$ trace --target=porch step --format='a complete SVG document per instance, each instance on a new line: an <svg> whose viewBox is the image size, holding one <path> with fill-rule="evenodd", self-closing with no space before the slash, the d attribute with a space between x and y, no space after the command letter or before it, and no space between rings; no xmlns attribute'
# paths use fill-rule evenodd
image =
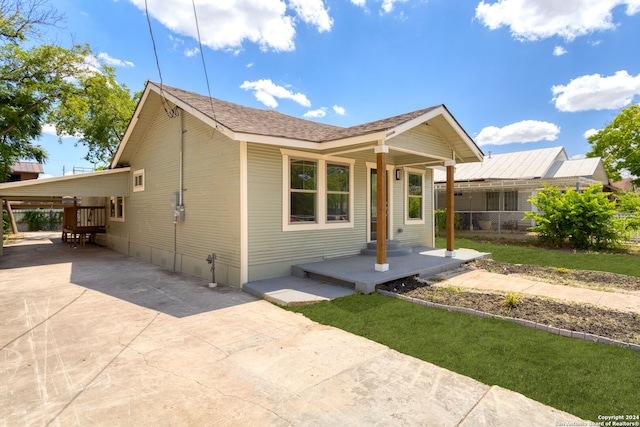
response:
<svg viewBox="0 0 640 427"><path fill-rule="evenodd" d="M406 246L402 243L397 241L387 241L387 256L389 257L404 256L412 254L412 249L410 246ZM361 250L361 255L365 255L376 256L376 248L377 242L373 241L368 243L366 248Z"/></svg>

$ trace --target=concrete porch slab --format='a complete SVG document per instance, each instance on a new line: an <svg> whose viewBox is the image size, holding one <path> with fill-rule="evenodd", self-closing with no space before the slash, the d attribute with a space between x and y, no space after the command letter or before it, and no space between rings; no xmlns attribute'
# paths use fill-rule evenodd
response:
<svg viewBox="0 0 640 427"><path fill-rule="evenodd" d="M306 278L290 276L276 278L261 280L247 283L243 285L243 290L248 293L264 299L284 306L304 304L309 304L329 300L356 293L353 290L345 287Z"/></svg>
<svg viewBox="0 0 640 427"><path fill-rule="evenodd" d="M336 280L338 283L349 284L357 291L366 294L374 292L376 285L409 276L429 277L450 270L457 269L464 263L477 259L490 257L489 253L478 252L473 250L461 249L456 250L454 257L446 257L444 249L439 249L422 246L412 247L412 254L404 256L388 258L389 271L375 271L376 258L373 256L361 255L332 259L316 262L296 265L292 267L292 274L302 277L319 277L324 278L328 281Z"/></svg>

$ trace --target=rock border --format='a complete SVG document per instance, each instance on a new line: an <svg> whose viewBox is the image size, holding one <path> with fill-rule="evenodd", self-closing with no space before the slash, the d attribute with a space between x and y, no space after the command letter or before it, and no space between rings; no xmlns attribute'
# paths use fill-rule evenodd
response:
<svg viewBox="0 0 640 427"><path fill-rule="evenodd" d="M376 292L382 295L403 300L412 303L433 308L443 309L448 311L464 313L484 318L489 317L505 320L527 327L562 336L593 342L616 346L631 349L640 353L640 345L638 344L614 340L606 337L588 333L569 330L555 327L523 319L493 314L465 307L446 305L407 296L388 291L377 289Z"/></svg>

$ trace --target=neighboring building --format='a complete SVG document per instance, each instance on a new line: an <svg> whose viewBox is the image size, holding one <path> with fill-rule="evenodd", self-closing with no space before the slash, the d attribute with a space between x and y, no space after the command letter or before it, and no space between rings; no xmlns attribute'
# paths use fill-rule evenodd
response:
<svg viewBox="0 0 640 427"><path fill-rule="evenodd" d="M216 282L239 286L249 281L289 275L292 265L357 254L376 236L378 214L376 185L378 164L385 165L387 193L381 193L388 207L387 237L407 245L434 245L432 165L480 161L484 155L446 108L441 105L349 128L332 126L288 116L272 110L255 109L210 98L168 86L148 83L109 170L42 180L31 185L20 183L0 185L0 198L25 198L50 200L64 196L82 197L83 204L101 204L106 207L106 232L100 240L107 246L125 254L190 275L211 278L208 255L216 254Z"/></svg>
<svg viewBox="0 0 640 427"><path fill-rule="evenodd" d="M43 166L36 162L17 162L12 165L10 174L5 181L10 182L23 181L28 180L37 179L40 174L44 173Z"/></svg>
<svg viewBox="0 0 640 427"><path fill-rule="evenodd" d="M621 180L611 183L611 187L612 187L619 191L626 192L640 192L640 191L634 183L632 178L625 178Z"/></svg>
<svg viewBox="0 0 640 427"><path fill-rule="evenodd" d="M461 164L456 166L454 187L455 191L454 203L456 212L460 214L461 228L467 230L490 229L523 229L533 226L530 220L526 221L522 220L525 213L536 208L527 200L547 184L562 188L570 188L579 190L595 183L601 184L608 189L609 181L604 167L600 158L588 158L570 161L563 147L548 148L508 153L487 156L480 162ZM445 208L445 173L441 170L434 170L434 177L436 193L436 208Z"/></svg>

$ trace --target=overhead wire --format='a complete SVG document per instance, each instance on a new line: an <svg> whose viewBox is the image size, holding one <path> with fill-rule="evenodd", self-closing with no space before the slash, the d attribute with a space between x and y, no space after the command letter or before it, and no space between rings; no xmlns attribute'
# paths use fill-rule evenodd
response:
<svg viewBox="0 0 640 427"><path fill-rule="evenodd" d="M177 106L171 108L164 94L162 74L155 40L152 28L148 6L147 0L145 0L145 12L154 52L157 67L160 81L160 93L163 107L165 112L169 118L173 118L179 116L179 111Z"/></svg>
<svg viewBox="0 0 640 427"><path fill-rule="evenodd" d="M193 11L195 20L197 35L199 46L200 53L206 82L209 100L210 105L215 125L214 130L218 129L218 124L211 94L210 84L203 51L200 32L195 0L192 0Z"/></svg>

